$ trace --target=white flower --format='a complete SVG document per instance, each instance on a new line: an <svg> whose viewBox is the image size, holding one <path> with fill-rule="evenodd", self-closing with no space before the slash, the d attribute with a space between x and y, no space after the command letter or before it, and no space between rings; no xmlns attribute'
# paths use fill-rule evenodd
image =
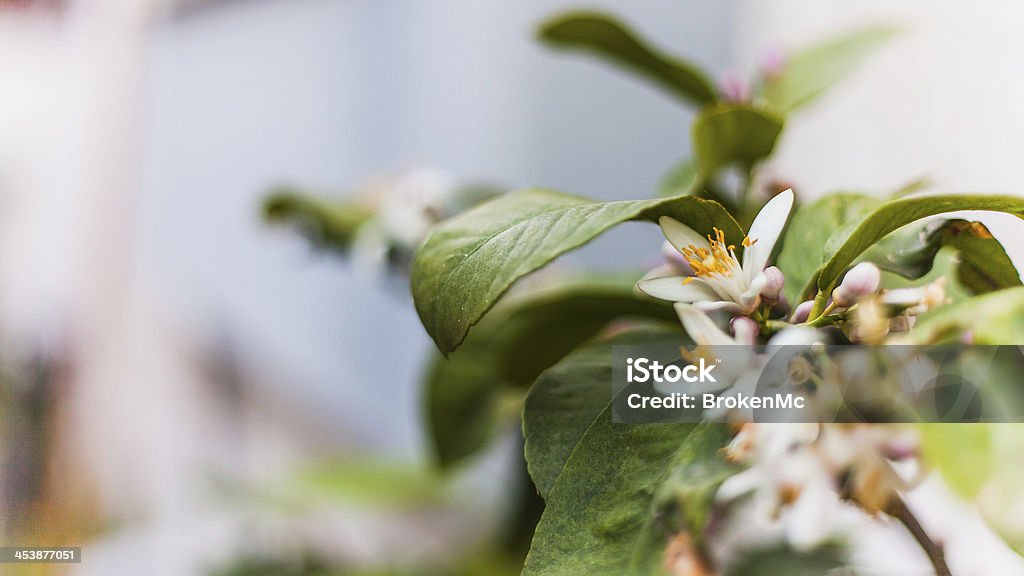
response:
<svg viewBox="0 0 1024 576"><path fill-rule="evenodd" d="M755 218L746 237L740 242L745 248L741 262L735 253L735 245L729 244L722 231L714 228L714 235L702 236L689 227L670 217L660 217L659 223L665 236L674 249L679 251L693 272L693 276L671 276L642 279L637 285L640 290L653 297L677 302L692 303L704 310L720 309L743 315L753 312L760 303L762 290L770 283L765 271L768 260L789 215L794 199L792 190L786 190L769 201Z"/></svg>
<svg viewBox="0 0 1024 576"><path fill-rule="evenodd" d="M834 528L834 520L840 505L835 479L814 448L820 427L815 424L745 424L725 451L731 460L748 464L749 468L729 478L721 485L716 494L717 501L732 501L746 494L752 494L752 510L757 522L771 524L780 520L784 528L787 541L797 549L808 550L827 540Z"/></svg>
<svg viewBox="0 0 1024 576"><path fill-rule="evenodd" d="M908 314L913 315L921 314L941 305L947 304L949 300L945 286L947 278L943 276L931 283L921 287L887 290L882 294L880 299L882 304L904 311Z"/></svg>
<svg viewBox="0 0 1024 576"><path fill-rule="evenodd" d="M825 541L836 529L841 499L857 504L863 510L872 514L884 509L896 491L910 488L914 485L896 474L890 463L917 458L917 439L912 431L898 427L873 425L763 424L746 423L726 449L726 455L731 460L749 465L747 469L723 482L716 494L717 501L732 501L748 494L752 495L751 503L756 520L782 523L788 542L798 549L807 550Z"/></svg>

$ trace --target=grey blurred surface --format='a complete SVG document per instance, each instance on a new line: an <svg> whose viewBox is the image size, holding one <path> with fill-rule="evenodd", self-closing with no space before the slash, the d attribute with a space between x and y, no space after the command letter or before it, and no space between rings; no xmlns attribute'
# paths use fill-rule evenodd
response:
<svg viewBox="0 0 1024 576"><path fill-rule="evenodd" d="M269 230L258 219L258 204L268 186L292 182L329 190L351 185L363 178L417 164L434 164L463 177L482 178L514 187L537 185L603 198L636 198L653 194L664 170L687 152L690 112L648 86L579 55L551 52L532 39L534 26L548 15L574 5L566 2L372 1L228 2L166 20L156 31L148 77L143 196L137 228L141 278L160 293L169 310L220 331L260 373L271 374L315 414L365 449L384 448L412 455L421 447L416 377L429 348L400 279L385 287L357 277L342 262L310 253L303 241L286 232ZM615 11L662 46L690 56L716 71L728 60L730 3L655 1L628 4L591 3ZM568 259L597 266L640 265L657 249L657 230L627 226Z"/></svg>

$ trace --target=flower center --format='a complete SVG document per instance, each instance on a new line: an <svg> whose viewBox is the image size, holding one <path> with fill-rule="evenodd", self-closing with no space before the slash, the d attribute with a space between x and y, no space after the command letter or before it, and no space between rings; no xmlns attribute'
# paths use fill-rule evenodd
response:
<svg viewBox="0 0 1024 576"><path fill-rule="evenodd" d="M689 245L680 249L681 253L694 272L696 277L708 277L713 275L732 276L741 266L735 254L735 245L730 245L726 243L724 232L717 228L713 228L714 234L707 236L710 246L706 248ZM751 246L758 240L745 237L742 242L743 247Z"/></svg>

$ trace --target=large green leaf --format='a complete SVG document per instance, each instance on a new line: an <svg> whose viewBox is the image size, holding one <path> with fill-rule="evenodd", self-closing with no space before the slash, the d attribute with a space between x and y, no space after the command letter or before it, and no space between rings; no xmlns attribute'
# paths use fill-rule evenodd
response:
<svg viewBox="0 0 1024 576"><path fill-rule="evenodd" d="M677 323L675 314L668 303L637 297L634 293L634 277L619 279L590 277L571 281L529 296L504 303L487 314L461 347L446 359L438 353L426 384L427 418L437 460L444 466L451 465L486 445L492 434L510 392L521 397L521 388L533 382L542 371L552 365L577 346L595 335L612 320L630 318L649 318Z"/></svg>
<svg viewBox="0 0 1024 576"><path fill-rule="evenodd" d="M728 437L727 428L720 426L649 424L634 425L612 424L609 411L604 411L580 442L550 493L523 572L524 576L590 574L617 575L664 574L664 552L676 530L686 530L663 517L663 511L674 509L665 502L665 484L672 471L679 468L723 466L719 454Z"/></svg>
<svg viewBox="0 0 1024 576"><path fill-rule="evenodd" d="M870 28L796 53L789 58L781 73L765 78L764 95L773 108L784 112L788 112L812 102L832 85L856 68L881 44L895 35L896 31L890 28Z"/></svg>
<svg viewBox="0 0 1024 576"><path fill-rule="evenodd" d="M884 203L859 221L842 243L821 268L815 279L821 298L828 295L847 268L867 249L890 233L908 224L927 217L950 212L976 210L1005 212L1024 218L1024 198L1004 195L951 194L921 196L899 199Z"/></svg>
<svg viewBox="0 0 1024 576"><path fill-rule="evenodd" d="M826 243L831 235L846 222L856 220L879 204L879 200L860 193L837 193L827 195L798 209L788 226L776 264L783 271L786 281L784 289L787 299L795 306L801 298L812 287L815 274L831 254L826 251Z"/></svg>
<svg viewBox="0 0 1024 576"><path fill-rule="evenodd" d="M937 308L920 316L908 338L911 343L927 343L947 341L956 341L967 335L974 344L991 344L1024 345L1024 286L994 292L968 299L958 303Z"/></svg>
<svg viewBox="0 0 1024 576"><path fill-rule="evenodd" d="M264 202L263 207L264 217L268 222L276 224L288 224L296 227L314 243L330 249L343 251L348 248L355 236L357 229L374 215L372 209L361 203L348 200L331 201L289 189L280 189L273 192Z"/></svg>
<svg viewBox="0 0 1024 576"><path fill-rule="evenodd" d="M544 373L531 390L524 413L527 460L534 480L547 502L523 574L663 574L664 550L673 536L682 530L698 538L714 493L719 483L732 473L732 468L720 459L720 449L728 442L729 432L725 426L682 424L613 424L611 416L611 342L601 342L581 348ZM664 342L664 333L620 335L613 343Z"/></svg>
<svg viewBox="0 0 1024 576"><path fill-rule="evenodd" d="M692 138L698 172L704 178L711 176L719 169L730 164L739 164L742 168L747 169L771 153L782 130L783 120L771 112L743 104L728 103L709 106L702 110L695 120L692 129Z"/></svg>
<svg viewBox="0 0 1024 576"><path fill-rule="evenodd" d="M550 190L530 189L508 194L480 205L437 226L417 253L413 263L411 280L413 297L421 320L442 353L447 355L459 346L470 329L518 279L542 267L558 256L588 242L611 227L628 220L656 221L662 215L670 216L703 233L710 233L713 226L723 230L729 238L742 238L742 231L734 219L717 203L692 197L612 202L599 202Z"/></svg>
<svg viewBox="0 0 1024 576"><path fill-rule="evenodd" d="M942 247L951 247L959 253L957 275L960 282L976 294L980 294L1021 285L1020 276L999 241L994 239L983 224L960 219L942 219L906 226L890 234L866 251L858 260L873 262L882 269L910 279L919 279L931 270L937 254Z"/></svg>
<svg viewBox="0 0 1024 576"><path fill-rule="evenodd" d="M715 100L717 96L713 85L699 68L688 62L662 52L643 41L626 26L608 14L591 11L573 11L552 18L541 25L538 32L539 38L549 45L588 52L613 63L628 71L641 75L679 99L696 104L704 104Z"/></svg>

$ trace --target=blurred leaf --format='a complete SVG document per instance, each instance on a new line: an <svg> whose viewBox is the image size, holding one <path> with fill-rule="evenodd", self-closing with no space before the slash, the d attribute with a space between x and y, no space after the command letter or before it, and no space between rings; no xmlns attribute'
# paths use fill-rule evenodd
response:
<svg viewBox="0 0 1024 576"><path fill-rule="evenodd" d="M933 262L942 247L954 248L958 254L957 276L960 282L974 293L979 294L1021 285L1020 276L999 241L994 238L983 224L961 219L941 219L906 226L890 234L863 253L859 260L872 262L884 270L898 274L909 279L919 279L933 269Z"/></svg>
<svg viewBox="0 0 1024 576"><path fill-rule="evenodd" d="M659 187L659 196L664 197L668 197L694 194L697 190L701 183L699 175L695 164L692 158L684 158L676 164L671 167L662 180Z"/></svg>
<svg viewBox="0 0 1024 576"><path fill-rule="evenodd" d="M581 343L593 337L612 320L630 318L647 318L677 322L674 312L668 303L634 296L634 277L613 280L590 277L576 280L500 305L485 316L460 349L445 359L439 355L434 361L426 386L428 422L437 460L444 466L448 466L475 452L487 444L499 419L502 402L511 387L522 388L531 384L544 369L548 368Z"/></svg>
<svg viewBox="0 0 1024 576"><path fill-rule="evenodd" d="M773 548L747 552L739 556L739 561L731 565L725 572L725 576L822 576L847 566L842 550L836 545L827 545L810 552L804 552L786 548ZM836 576L847 572L835 572Z"/></svg>
<svg viewBox="0 0 1024 576"><path fill-rule="evenodd" d="M273 192L264 202L263 211L265 219L272 224L285 224L293 226L303 233L315 245L344 252L349 247L355 236L357 229L373 216L373 211L368 207L358 202L341 200L332 201L318 198L288 189L281 189Z"/></svg>
<svg viewBox="0 0 1024 576"><path fill-rule="evenodd" d="M878 199L859 193L836 193L827 195L813 202L799 207L788 226L776 264L783 272L786 280L784 289L787 300L795 307L803 298L812 297L813 279L817 271L831 254L826 250L826 244L830 236L846 222L856 220L881 203Z"/></svg>
<svg viewBox="0 0 1024 576"><path fill-rule="evenodd" d="M299 475L293 488L306 493L321 495L347 502L379 506L394 506L400 507L437 503L445 497L446 486L442 478L430 469L410 464L391 462L370 458L361 457L322 463L308 469Z"/></svg>
<svg viewBox="0 0 1024 576"><path fill-rule="evenodd" d="M951 305L939 307L920 316L909 336L909 340L914 343L929 343L947 341L957 341L964 335L970 336L974 344L997 344L1018 345L1024 343L1024 287L1017 287L981 295Z"/></svg>
<svg viewBox="0 0 1024 576"><path fill-rule="evenodd" d="M788 112L811 103L835 83L854 70L879 46L896 35L897 29L878 27L871 28L800 51L788 58L781 73L765 78L764 96L773 108L783 112Z"/></svg>
<svg viewBox="0 0 1024 576"><path fill-rule="evenodd" d="M1000 195L958 194L945 194L903 198L883 203L870 213L860 219L816 275L816 285L821 294L830 294L838 280L849 266L866 250L890 233L906 225L930 216L951 212L973 210L1005 212L1020 217L1024 214L1024 198Z"/></svg>
<svg viewBox="0 0 1024 576"><path fill-rule="evenodd" d="M991 438L992 460L995 464L991 481L985 488L978 501L981 513L986 522L1019 554L1024 555L1024 493L1020 490L1024 482L1024 425L1018 423L987 426Z"/></svg>
<svg viewBox="0 0 1024 576"><path fill-rule="evenodd" d="M773 113L742 104L719 104L702 109L695 120L692 129L692 138L698 172L704 178L708 178L724 166L736 163L744 169L748 169L771 153L783 127L783 121Z"/></svg>
<svg viewBox="0 0 1024 576"><path fill-rule="evenodd" d="M985 484L990 480L995 467L993 448L993 426L986 424L961 424L923 424L919 427L923 456L928 463L938 469L946 481L955 492L968 499L973 499Z"/></svg>
<svg viewBox="0 0 1024 576"><path fill-rule="evenodd" d="M723 230L727 237L742 237L739 224L716 202L689 197L635 201L601 202L549 190L530 189L508 194L480 205L437 226L416 254L412 269L412 293L421 321L443 354L449 354L459 346L471 328L517 280L547 264L558 256L585 244L617 224L631 220L655 221L662 215L671 216L700 232L709 233L713 226Z"/></svg>
<svg viewBox="0 0 1024 576"><path fill-rule="evenodd" d="M540 26L538 36L542 41L551 46L588 52L653 82L680 100L695 104L705 104L716 100L716 90L703 72L693 64L664 53L647 44L623 24L608 14L591 11L574 11L551 18Z"/></svg>

